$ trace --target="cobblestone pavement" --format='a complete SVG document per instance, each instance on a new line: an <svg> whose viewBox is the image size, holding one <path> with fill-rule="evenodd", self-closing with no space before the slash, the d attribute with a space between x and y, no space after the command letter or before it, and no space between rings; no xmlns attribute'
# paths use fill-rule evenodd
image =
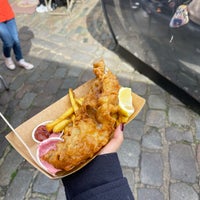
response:
<svg viewBox="0 0 200 200"><path fill-rule="evenodd" d="M100 3L96 0L85 0L84 3L76 3L70 16L65 16L35 13L31 15L18 14L16 18L23 51L26 59L35 65L35 69L28 71L18 68L14 71L7 70L1 58L0 63L0 74L4 76L10 87L9 91L5 91L1 82L0 89L0 110L13 126L16 127L66 94L70 87L75 88L92 77L92 62L96 59L103 57L109 67L119 78L121 84L130 87L138 94L146 99L146 105L138 116L130 124L125 127L125 140L119 152L120 159L124 174L127 178L136 200L200 200L200 116L167 92L146 77L138 73L135 69L112 50L114 44L110 35L104 19ZM0 121L0 200L35 200L42 199L56 200L65 199L63 187L60 180L51 180L39 172L23 159L8 143L5 139L5 135L10 131L2 119Z"/></svg>

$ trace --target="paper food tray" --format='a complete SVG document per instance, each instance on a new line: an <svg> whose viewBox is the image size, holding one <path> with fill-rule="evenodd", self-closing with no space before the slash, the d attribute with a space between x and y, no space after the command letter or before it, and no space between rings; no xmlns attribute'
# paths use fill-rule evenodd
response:
<svg viewBox="0 0 200 200"><path fill-rule="evenodd" d="M38 144L33 141L32 136L32 132L35 127L39 124L45 121L53 120L59 117L65 110L71 106L70 100L68 95L66 95L31 118L23 123L15 129L22 139L27 146L34 151L36 151ZM36 163L30 155L22 143L15 134L11 131L6 137L6 138L9 142L21 155L23 157L33 166L45 175L51 179L58 179L73 173L81 168L93 159L89 160L85 163L77 168L63 174L59 174L55 176L53 176L47 172ZM129 122L135 118L141 110L143 107L145 103L145 101L146 100L134 93L132 93L133 100L133 104L135 111L131 117L130 116ZM77 98L79 98L85 96L89 90L91 85L94 80L94 79L87 82L76 89L74 91Z"/></svg>

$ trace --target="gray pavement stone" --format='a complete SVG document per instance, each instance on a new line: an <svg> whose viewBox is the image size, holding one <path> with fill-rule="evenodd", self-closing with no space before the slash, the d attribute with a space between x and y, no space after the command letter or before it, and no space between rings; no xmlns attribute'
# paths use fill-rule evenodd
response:
<svg viewBox="0 0 200 200"><path fill-rule="evenodd" d="M33 172L26 170L19 170L16 176L12 182L7 192L4 200L21 200L25 199L26 194L32 180L33 174Z"/></svg>
<svg viewBox="0 0 200 200"><path fill-rule="evenodd" d="M56 93L59 89L62 83L62 80L55 78L50 78L52 79L48 80L45 86L45 91L46 95L49 95L56 94Z"/></svg>
<svg viewBox="0 0 200 200"><path fill-rule="evenodd" d="M90 63L90 61L95 59L94 55L90 55L85 53L79 52L75 51L77 52L75 52L71 55L71 59L74 60L79 60L81 62L86 63Z"/></svg>
<svg viewBox="0 0 200 200"><path fill-rule="evenodd" d="M199 200L199 196L195 190L190 186L185 183L175 183L170 185L170 200Z"/></svg>
<svg viewBox="0 0 200 200"><path fill-rule="evenodd" d="M7 186L10 182L12 178L12 176L17 170L19 166L23 159L19 154L20 153L16 152L13 148L8 154L4 161L0 167L0 185L3 186Z"/></svg>
<svg viewBox="0 0 200 200"><path fill-rule="evenodd" d="M164 196L158 189L148 188L139 188L138 191L138 200L164 200Z"/></svg>
<svg viewBox="0 0 200 200"><path fill-rule="evenodd" d="M169 99L169 104L174 106L178 106L176 105L180 106L184 106L184 105L180 100L173 96L170 96Z"/></svg>
<svg viewBox="0 0 200 200"><path fill-rule="evenodd" d="M10 84L10 89L13 90L17 90L21 87L22 87L24 83L25 83L28 77L26 76L23 75L25 74L19 74L12 82L11 86Z"/></svg>
<svg viewBox="0 0 200 200"><path fill-rule="evenodd" d="M129 80L131 79L127 77L131 75L130 74L124 73L123 72L119 74L116 73L117 76L119 81L120 85L124 87L130 87L131 80Z"/></svg>
<svg viewBox="0 0 200 200"><path fill-rule="evenodd" d="M27 109L31 105L33 100L36 96L36 94L31 92L29 92L25 94L21 100L19 104L20 108L23 109Z"/></svg>
<svg viewBox="0 0 200 200"><path fill-rule="evenodd" d="M27 83L25 84L23 84L23 86L17 90L15 97L16 99L21 100L25 94L29 92L29 91L33 89L33 87L34 87L32 83L31 84Z"/></svg>
<svg viewBox="0 0 200 200"><path fill-rule="evenodd" d="M197 171L195 163L195 158L192 151L191 146L184 144L175 144L170 146L169 155L171 171L171 177L178 180L190 183L195 183L195 182L197 178Z"/></svg>
<svg viewBox="0 0 200 200"><path fill-rule="evenodd" d="M65 68L67 67L63 68L58 68L55 73L54 77L57 78L65 78L67 73L68 69Z"/></svg>
<svg viewBox="0 0 200 200"><path fill-rule="evenodd" d="M169 122L175 124L179 126L189 126L190 124L190 115L189 115L187 110L186 109L186 108L178 106L174 106L169 108L168 116L169 118Z"/></svg>
<svg viewBox="0 0 200 200"><path fill-rule="evenodd" d="M149 110L147 111L146 120L146 124L150 126L161 128L165 127L166 112L165 111L157 110Z"/></svg>
<svg viewBox="0 0 200 200"><path fill-rule="evenodd" d="M75 89L78 85L78 80L76 78L72 77L69 77L65 79L62 84L60 88L63 89L65 89L68 94L68 89L70 88Z"/></svg>
<svg viewBox="0 0 200 200"><path fill-rule="evenodd" d="M89 80L95 78L95 77L92 71L92 67L88 67L90 68L86 68L88 69L84 71L81 77L81 82L84 83Z"/></svg>
<svg viewBox="0 0 200 200"><path fill-rule="evenodd" d="M200 169L200 143L197 147L197 159L199 167ZM199 181L200 181L200 180L199 179Z"/></svg>
<svg viewBox="0 0 200 200"><path fill-rule="evenodd" d="M162 138L159 132L155 129L151 129L143 136L142 141L142 146L146 148L153 149L161 149L162 147Z"/></svg>
<svg viewBox="0 0 200 200"><path fill-rule="evenodd" d="M167 107L166 101L163 94L162 96L160 95L150 95L148 98L148 104L150 109L158 109L165 110Z"/></svg>
<svg viewBox="0 0 200 200"><path fill-rule="evenodd" d="M134 187L135 181L135 177L132 169L130 169L122 168L123 172L123 175L127 178L130 188L132 192L133 194L134 192Z"/></svg>
<svg viewBox="0 0 200 200"><path fill-rule="evenodd" d="M134 167L138 167L139 162L140 148L139 143L133 140L127 139L125 139L123 144L118 153L119 157L119 159L121 163L122 166Z"/></svg>
<svg viewBox="0 0 200 200"><path fill-rule="evenodd" d="M68 74L69 77L77 77L81 76L82 72L83 74L83 69L78 67L71 67L73 68L69 69Z"/></svg>
<svg viewBox="0 0 200 200"><path fill-rule="evenodd" d="M164 169L162 157L160 153L155 153L143 152L141 158L141 181L144 185L145 184L156 186L161 186L163 183L163 171Z"/></svg>
<svg viewBox="0 0 200 200"><path fill-rule="evenodd" d="M9 102L9 100L13 98L14 94L14 91L11 90L11 91L4 93L0 95L0 101L2 105L7 105L7 102Z"/></svg>
<svg viewBox="0 0 200 200"><path fill-rule="evenodd" d="M64 199L62 200L66 199L65 192L64 188L62 183L60 183L60 185L56 199L57 200L61 200ZM61 182L61 181L60 180L60 182Z"/></svg>
<svg viewBox="0 0 200 200"><path fill-rule="evenodd" d="M50 179L46 176L41 173L40 172L36 178L35 182L33 184L33 192L36 192L44 194L54 193L57 192L59 185L59 181L57 180L52 180Z"/></svg>
<svg viewBox="0 0 200 200"><path fill-rule="evenodd" d="M131 85L132 91L141 96L144 96L146 94L147 90L147 84L143 82L139 82L133 81Z"/></svg>
<svg viewBox="0 0 200 200"><path fill-rule="evenodd" d="M154 94L159 95L166 93L165 92L162 88L157 85L153 84L151 84L149 88L150 92L150 96L151 94L154 95L152 94L156 95Z"/></svg>
<svg viewBox="0 0 200 200"><path fill-rule="evenodd" d="M89 43L85 44L83 42L81 46L79 42L80 41L70 40L69 40L67 45L68 47L69 48L74 49L78 48L78 50L82 52L86 52L90 54L94 54L97 50L98 46L91 44L87 44Z"/></svg>
<svg viewBox="0 0 200 200"><path fill-rule="evenodd" d="M200 140L200 118L196 119L195 119L196 133L196 139L199 140Z"/></svg>
<svg viewBox="0 0 200 200"><path fill-rule="evenodd" d="M135 120L131 121L126 127L125 125L124 133L125 137L130 139L134 139L135 140L140 141L142 137L144 134L144 122L138 120Z"/></svg>
<svg viewBox="0 0 200 200"><path fill-rule="evenodd" d="M18 110L14 111L12 116L9 122L10 122L11 125L15 128L21 124L25 119L25 116L27 111L23 110Z"/></svg>
<svg viewBox="0 0 200 200"><path fill-rule="evenodd" d="M188 131L180 130L179 128L175 127L171 127L173 126L166 128L166 139L169 141L182 141L193 142L193 136L191 131L190 130Z"/></svg>
<svg viewBox="0 0 200 200"><path fill-rule="evenodd" d="M0 199L3 199L5 196L5 191L2 190L4 189L0 187Z"/></svg>
<svg viewBox="0 0 200 200"><path fill-rule="evenodd" d="M40 94L38 94L35 98L32 104L33 106L40 107L46 107L46 105L50 105L51 101L52 103L53 97L51 95L47 95L44 93Z"/></svg>

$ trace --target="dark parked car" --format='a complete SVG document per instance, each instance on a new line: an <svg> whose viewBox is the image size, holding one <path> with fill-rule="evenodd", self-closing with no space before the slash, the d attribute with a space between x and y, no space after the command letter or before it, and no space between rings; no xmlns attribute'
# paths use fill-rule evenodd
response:
<svg viewBox="0 0 200 200"><path fill-rule="evenodd" d="M191 1L171 0L172 1L164 0L101 0L106 20L112 34L117 44L124 49L131 55L137 58L144 63L149 65L147 66L170 82L174 84L191 96L200 103L200 25L190 20L184 25L177 28L173 28L169 26L171 20L179 5L190 2ZM146 68L146 74L148 74L148 69ZM172 3L170 6L168 2Z"/></svg>

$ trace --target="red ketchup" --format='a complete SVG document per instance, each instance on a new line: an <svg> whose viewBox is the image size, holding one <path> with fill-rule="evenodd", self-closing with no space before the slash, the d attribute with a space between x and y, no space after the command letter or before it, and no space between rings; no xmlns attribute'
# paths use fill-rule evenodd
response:
<svg viewBox="0 0 200 200"><path fill-rule="evenodd" d="M48 139L50 137L51 133L47 130L45 125L42 125L38 127L35 132L35 136L36 140L40 141L41 142L44 140Z"/></svg>

